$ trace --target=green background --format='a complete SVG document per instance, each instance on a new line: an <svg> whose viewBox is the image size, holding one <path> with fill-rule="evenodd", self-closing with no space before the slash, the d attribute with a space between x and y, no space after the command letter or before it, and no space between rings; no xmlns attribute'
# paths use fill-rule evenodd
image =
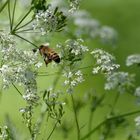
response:
<svg viewBox="0 0 140 140"><path fill-rule="evenodd" d="M136 67L126 67L125 64L126 57L131 54L140 53L140 0L83 0L81 4L81 9L86 9L90 13L92 17L99 20L102 25L107 25L112 27L117 30L119 36L116 48L112 48L112 46L108 45L104 45L96 40L92 40L86 43L91 48L97 48L99 47L104 49L115 55L117 62L121 65L120 70L132 73L136 73L136 82L138 87L140 84L140 69ZM20 133L24 132L29 133L24 125L23 126L21 114L19 112L19 107L23 107L24 103L21 99L17 92L13 87L8 90L3 92L1 96L0 103L0 124L5 123L5 114L9 114L15 126L19 129ZM104 93L103 87L104 83L104 78L101 76L97 76L93 77L87 76L86 79L89 82L85 82L77 88L74 95L76 99L82 98L81 91L87 92L87 90L92 88L96 90L97 94L101 94ZM119 96L119 100L115 107L119 111L117 112L123 113L139 109L139 105L137 108L135 105L136 100L132 95L128 94L123 94ZM116 134L114 138L108 139L109 140L125 140L127 135L132 132L135 132L135 126L134 122L135 114L134 116L128 117L129 121L132 125L125 128L121 127L116 130ZM84 126L81 130L82 135L87 133L87 124L89 116L89 106L82 109L82 111L78 115L81 128L83 126ZM98 109L94 116L93 126L95 126L102 121L105 116L105 114L109 112L109 107L106 105ZM71 104L66 108L66 114L65 112L64 120L68 121L69 123L73 122L72 125L74 125L74 121L73 116ZM38 79L39 86L45 86L49 87L54 77L48 77L44 78L40 77ZM55 131L51 139L54 140L66 140L66 138L63 138L63 133L58 126L56 133ZM104 104L108 104L113 102L114 98L117 93L115 90L107 94L108 94L104 102ZM76 136L76 127L69 133L67 140L74 140ZM99 140L98 133L92 136L92 140ZM85 73L90 73L91 69L85 71ZM51 130L51 123L47 132L48 133L48 131ZM93 63L90 61L85 63L88 64ZM65 95L69 101L69 95ZM55 39L56 42L60 40ZM52 69L50 67L48 71ZM62 85L58 84L58 87Z"/></svg>

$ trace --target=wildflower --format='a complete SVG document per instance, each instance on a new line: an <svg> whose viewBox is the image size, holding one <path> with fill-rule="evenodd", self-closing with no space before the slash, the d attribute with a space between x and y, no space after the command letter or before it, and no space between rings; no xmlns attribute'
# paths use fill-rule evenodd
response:
<svg viewBox="0 0 140 140"><path fill-rule="evenodd" d="M137 87L134 94L139 97L140 97L140 87Z"/></svg>
<svg viewBox="0 0 140 140"><path fill-rule="evenodd" d="M53 8L50 4L50 7L49 5L46 11L42 10L40 10L40 11L36 13L34 22L32 26L33 30L38 30L40 31L42 35L44 35L50 32L56 32L62 30L62 29L65 25L66 20L66 16L62 13L64 12L58 11L58 8L53 9Z"/></svg>
<svg viewBox="0 0 140 140"><path fill-rule="evenodd" d="M128 56L126 60L126 65L129 66L136 64L140 64L140 54L135 54Z"/></svg>
<svg viewBox="0 0 140 140"><path fill-rule="evenodd" d="M118 36L116 31L112 28L108 26L102 26L100 30L99 31L99 36L100 38L103 43L114 44L117 40Z"/></svg>
<svg viewBox="0 0 140 140"><path fill-rule="evenodd" d="M139 116L135 118L135 120L136 126L140 126L140 116Z"/></svg>
<svg viewBox="0 0 140 140"><path fill-rule="evenodd" d="M74 72L69 71L71 72L65 72L63 76L67 78L66 79L64 82L64 85L68 85L68 87L67 91L72 91L73 88L76 87L76 86L84 81L83 75L81 71L79 70Z"/></svg>
<svg viewBox="0 0 140 140"><path fill-rule="evenodd" d="M79 7L80 0L70 0L70 8L69 12L72 13L74 13Z"/></svg>
<svg viewBox="0 0 140 140"><path fill-rule="evenodd" d="M106 90L116 89L115 88L117 89L119 93L131 92L133 90L134 86L134 80L135 82L134 77L134 75L132 74L130 75L129 73L125 72L115 72L113 73L109 75L108 74L106 78L105 89Z"/></svg>
<svg viewBox="0 0 140 140"><path fill-rule="evenodd" d="M115 59L115 57L110 54L109 53L104 51L101 49L95 49L95 50L91 52L91 53L96 61L96 65L97 66L93 67L93 71L91 72L94 74L98 74L96 73L102 72L106 74L109 74L116 70L121 66L119 65L114 63Z"/></svg>

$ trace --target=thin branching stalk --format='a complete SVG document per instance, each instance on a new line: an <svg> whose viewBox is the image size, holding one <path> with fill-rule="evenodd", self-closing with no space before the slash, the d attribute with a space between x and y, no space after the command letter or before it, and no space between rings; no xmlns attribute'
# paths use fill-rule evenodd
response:
<svg viewBox="0 0 140 140"><path fill-rule="evenodd" d="M74 116L76 124L77 132L77 140L80 140L80 129L77 116L77 113L74 100L73 94L69 94L71 95L72 104L73 106Z"/></svg>
<svg viewBox="0 0 140 140"><path fill-rule="evenodd" d="M14 28L13 31L16 31L18 26L23 22L30 13L32 10L32 8L29 9L29 10L25 15Z"/></svg>
<svg viewBox="0 0 140 140"><path fill-rule="evenodd" d="M90 111L89 119L88 128L88 132L90 132L92 128L93 116L96 109L97 108L93 109ZM97 105L97 107L101 104L104 99L106 95L106 93L102 95L100 99L101 100L98 100L96 107ZM89 135L89 140L90 140L90 136Z"/></svg>
<svg viewBox="0 0 140 140"><path fill-rule="evenodd" d="M41 127L43 123L43 121L45 117L47 109L46 107L45 110L44 110L40 113L40 117L39 118L37 121L36 126L37 130L36 131L36 138L39 136L37 135L40 131Z"/></svg>
<svg viewBox="0 0 140 140"><path fill-rule="evenodd" d="M22 28L30 24L34 19L32 19L23 25L17 28L16 31L17 31Z"/></svg>
<svg viewBox="0 0 140 140"><path fill-rule="evenodd" d="M28 127L31 137L31 140L34 140L35 139L35 135L32 129L32 106L30 104L29 108L30 110L29 115L30 115Z"/></svg>
<svg viewBox="0 0 140 140"><path fill-rule="evenodd" d="M9 0L7 0L0 9L0 14L2 12L8 3Z"/></svg>
<svg viewBox="0 0 140 140"><path fill-rule="evenodd" d="M15 0L14 3L13 11L12 16L11 27L13 28L14 21L15 17L15 12L17 0Z"/></svg>
<svg viewBox="0 0 140 140"><path fill-rule="evenodd" d="M112 115L114 113L114 109L118 101L120 94L118 92L116 95L113 103L110 111L110 115ZM106 139L107 139L111 130L111 128L109 127L106 133L105 138ZM89 132L90 132L90 131L89 130Z"/></svg>
<svg viewBox="0 0 140 140"><path fill-rule="evenodd" d="M52 130L47 139L48 140L49 140L53 133L56 128L56 127L58 123L58 121L57 121L54 126Z"/></svg>
<svg viewBox="0 0 140 140"><path fill-rule="evenodd" d="M14 84L13 82L12 84L13 86L22 97L22 94L19 90Z"/></svg>
<svg viewBox="0 0 140 140"><path fill-rule="evenodd" d="M20 33L30 31L32 31L32 28L28 28L30 29L27 29L16 31L16 33ZM33 31L33 33L34 33L34 32Z"/></svg>
<svg viewBox="0 0 140 140"><path fill-rule="evenodd" d="M9 19L10 27L10 31L12 31L12 24L11 11L10 4L10 0L8 0L8 11Z"/></svg>
<svg viewBox="0 0 140 140"><path fill-rule="evenodd" d="M31 44L35 47L37 48L39 47L30 41L17 34L14 34L14 35L27 42Z"/></svg>
<svg viewBox="0 0 140 140"><path fill-rule="evenodd" d="M140 113L140 110L136 110L138 111L134 111L126 113L119 115L108 118L104 120L100 123L87 134L82 138L79 140L85 140L86 139L93 134L98 130L100 129L100 127L107 123L109 121L117 119L123 117L128 117L132 115L134 115Z"/></svg>
<svg viewBox="0 0 140 140"><path fill-rule="evenodd" d="M115 97L114 102L113 101L112 107L110 111L110 113L113 113L114 111L114 109L118 101L120 94L118 92Z"/></svg>

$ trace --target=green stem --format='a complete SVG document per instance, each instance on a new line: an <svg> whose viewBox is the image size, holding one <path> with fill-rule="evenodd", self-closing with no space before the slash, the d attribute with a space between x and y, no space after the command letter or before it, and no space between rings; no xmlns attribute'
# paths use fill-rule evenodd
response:
<svg viewBox="0 0 140 140"><path fill-rule="evenodd" d="M11 25L13 29L14 20L15 16L15 12L17 0L14 1L14 6L13 11L11 24Z"/></svg>
<svg viewBox="0 0 140 140"><path fill-rule="evenodd" d="M106 96L106 93L104 93L100 98L96 104L97 107L93 109L91 107L91 112L89 118L88 131L89 132L90 132L92 128L93 116L94 113L97 108L98 106L99 108L99 106L102 102ZM90 140L90 136L89 135L89 140Z"/></svg>
<svg viewBox="0 0 140 140"><path fill-rule="evenodd" d="M28 128L31 136L31 140L35 140L35 135L32 129L32 106L30 104L29 109L30 111L29 112L30 118L29 116Z"/></svg>
<svg viewBox="0 0 140 140"><path fill-rule="evenodd" d="M112 105L112 109L111 107L110 113L113 113L115 106L117 103L120 95L121 94L117 93L113 103Z"/></svg>
<svg viewBox="0 0 140 140"><path fill-rule="evenodd" d="M26 29L18 31L15 32L17 33L23 33L21 32L31 31L33 29L29 28L31 29Z"/></svg>
<svg viewBox="0 0 140 140"><path fill-rule="evenodd" d="M32 22L33 20L32 18L31 20L27 22L27 23L23 25L18 28L15 29L18 30L26 26Z"/></svg>
<svg viewBox="0 0 140 140"><path fill-rule="evenodd" d="M24 20L30 13L32 10L32 8L29 9L29 10L25 15L14 28L13 31L17 30L17 28Z"/></svg>
<svg viewBox="0 0 140 140"><path fill-rule="evenodd" d="M38 48L38 46L26 39L22 37L17 34L13 34L16 36L27 42L31 44L35 47Z"/></svg>
<svg viewBox="0 0 140 140"><path fill-rule="evenodd" d="M7 0L0 9L0 13L1 13L8 3L8 0Z"/></svg>
<svg viewBox="0 0 140 140"><path fill-rule="evenodd" d="M73 106L74 114L76 124L77 132L77 140L80 140L80 129L78 121L76 109L73 95L71 94L70 93Z"/></svg>
<svg viewBox="0 0 140 140"><path fill-rule="evenodd" d="M57 121L54 126L52 130L47 139L48 140L49 140L53 133L56 128L58 121Z"/></svg>
<svg viewBox="0 0 140 140"><path fill-rule="evenodd" d="M112 117L106 119L99 124L87 134L82 138L81 139L81 140L85 140L86 139L99 129L100 127L109 121L117 119L122 117L126 117L140 113L140 110L136 111L134 111L126 113Z"/></svg>
<svg viewBox="0 0 140 140"><path fill-rule="evenodd" d="M12 22L11 15L10 4L10 0L8 0L8 12L10 25L10 31L12 31Z"/></svg>
<svg viewBox="0 0 140 140"><path fill-rule="evenodd" d="M88 131L89 132L90 132L92 127L93 117L94 112L92 111L90 114L89 118ZM89 140L90 140L90 136L89 135Z"/></svg>
<svg viewBox="0 0 140 140"><path fill-rule="evenodd" d="M14 84L13 82L12 84L13 86L22 97L22 94L19 90Z"/></svg>

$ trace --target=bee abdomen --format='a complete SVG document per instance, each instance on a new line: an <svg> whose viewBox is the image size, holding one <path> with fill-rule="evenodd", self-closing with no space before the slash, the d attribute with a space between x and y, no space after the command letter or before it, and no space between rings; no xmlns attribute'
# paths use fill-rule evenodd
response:
<svg viewBox="0 0 140 140"><path fill-rule="evenodd" d="M57 63L61 62L60 61L60 58L57 53L56 53L52 55L52 59Z"/></svg>

